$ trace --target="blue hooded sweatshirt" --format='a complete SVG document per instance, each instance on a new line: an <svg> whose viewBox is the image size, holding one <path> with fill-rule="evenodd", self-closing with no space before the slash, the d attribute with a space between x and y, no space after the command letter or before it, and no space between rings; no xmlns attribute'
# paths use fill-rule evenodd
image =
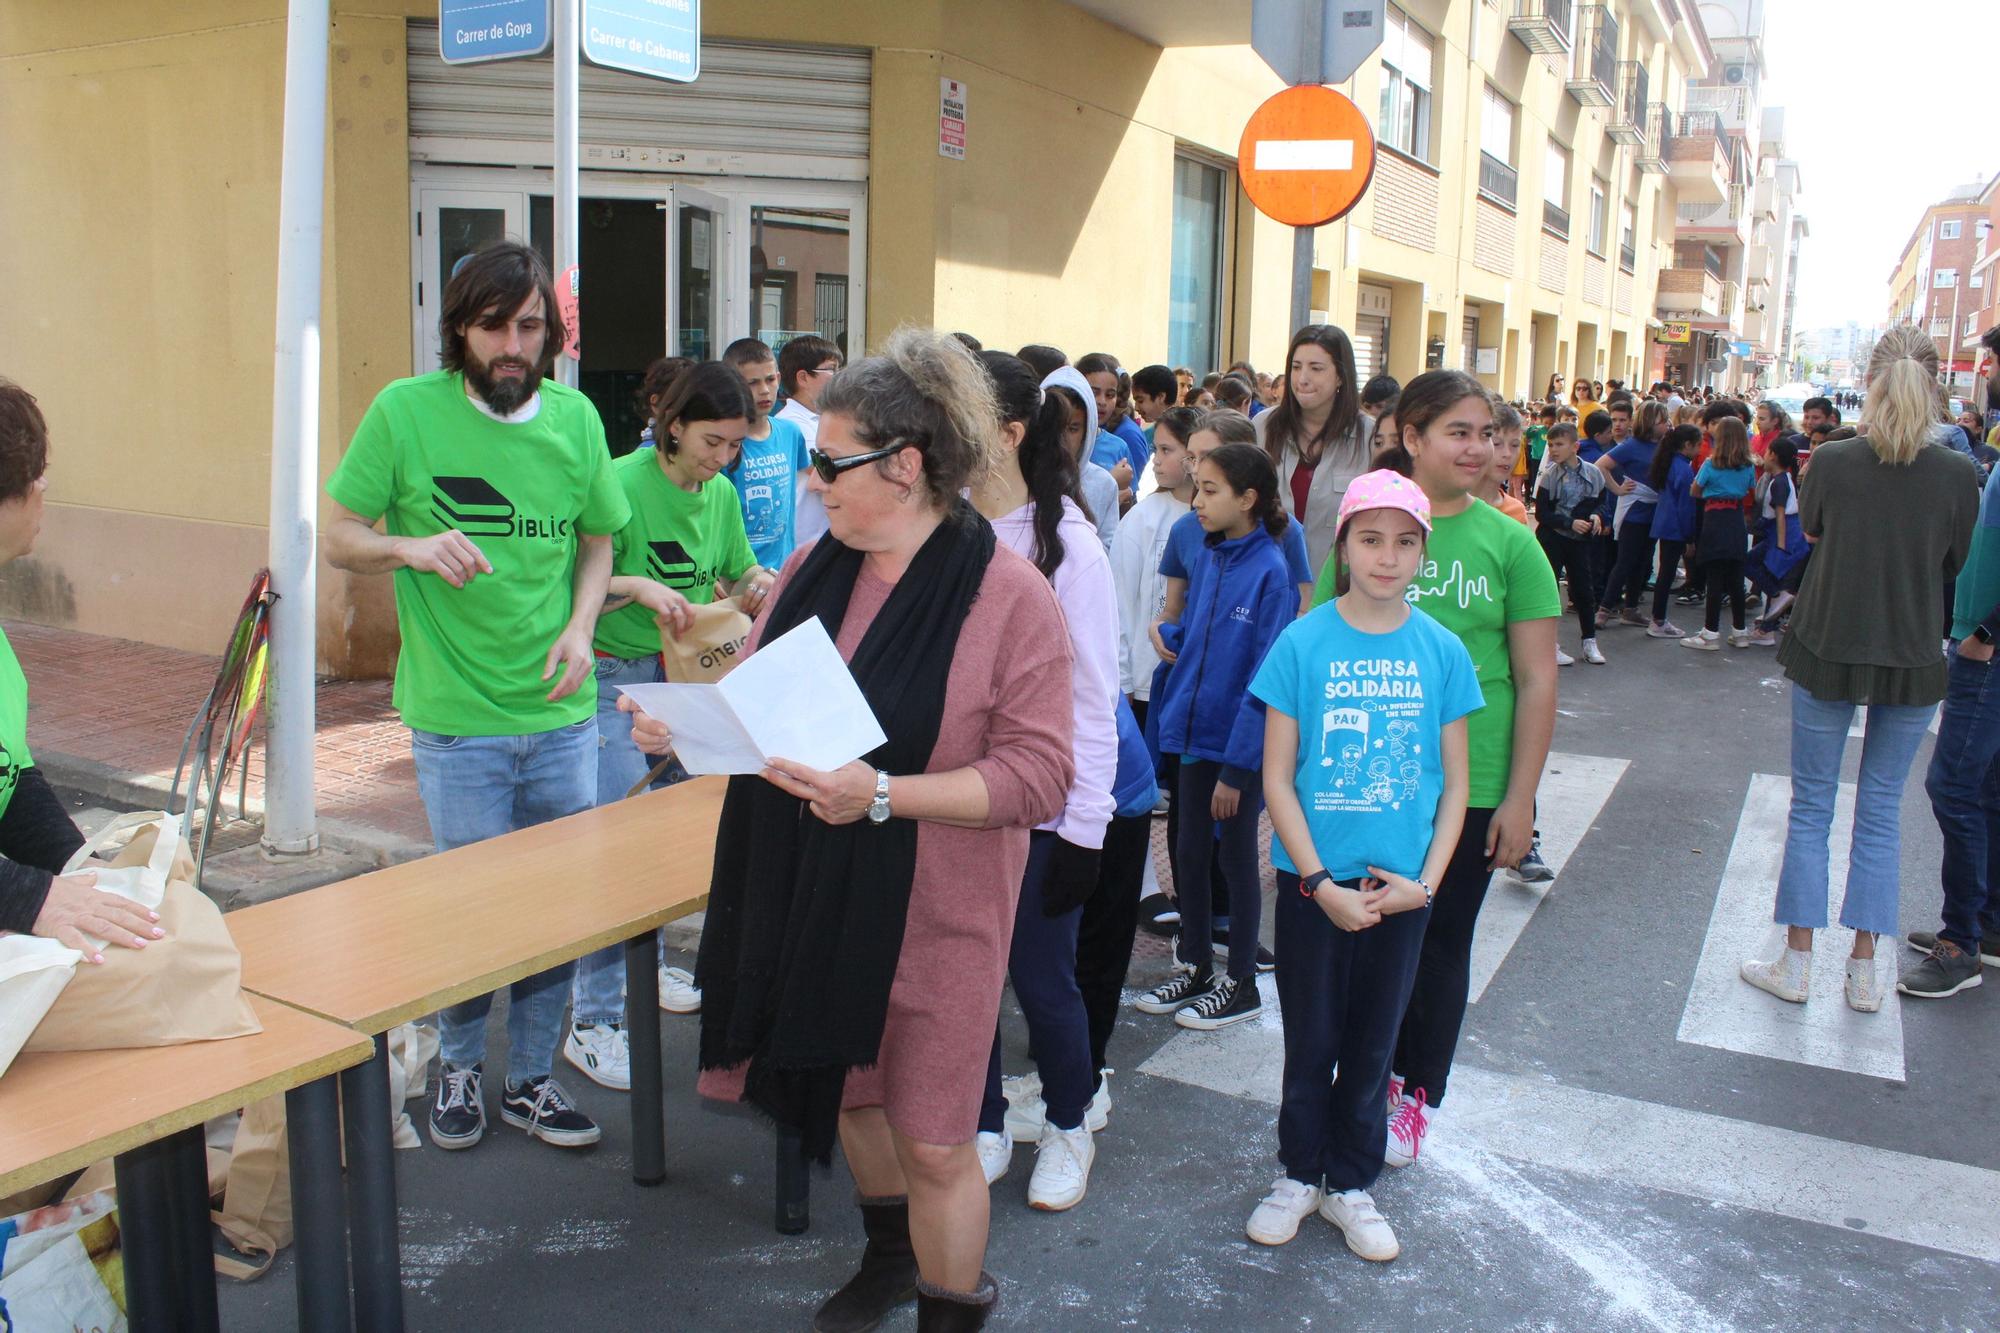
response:
<svg viewBox="0 0 2000 1333"><path fill-rule="evenodd" d="M1150 815L1160 798L1154 760L1143 733L1126 697L1122 693L1117 696L1116 717L1118 744L1117 768L1112 791L1116 817L1127 818Z"/></svg>
<svg viewBox="0 0 2000 1333"><path fill-rule="evenodd" d="M1692 465L1686 457L1677 455L1672 461L1666 482L1659 495L1649 534L1657 540L1688 542L1695 538L1698 505L1690 491L1694 476Z"/></svg>
<svg viewBox="0 0 2000 1333"><path fill-rule="evenodd" d="M1223 540L1211 533L1202 550L1203 575L1190 580L1190 598L1179 622L1183 638L1162 695L1156 694L1149 710L1158 715L1160 752L1225 764L1222 781L1240 789L1261 769L1264 725L1263 709L1247 689L1277 635L1298 616L1298 593L1280 546L1261 525L1242 538Z"/></svg>

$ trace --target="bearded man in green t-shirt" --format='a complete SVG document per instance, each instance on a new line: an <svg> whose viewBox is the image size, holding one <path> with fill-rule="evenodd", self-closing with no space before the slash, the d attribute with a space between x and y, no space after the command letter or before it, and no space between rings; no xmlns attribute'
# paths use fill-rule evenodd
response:
<svg viewBox="0 0 2000 1333"><path fill-rule="evenodd" d="M391 383L377 395L327 486L333 512L324 534L329 562L352 573L392 573L401 641L393 698L411 737L419 788L437 849L443 851L591 808L595 803L597 734L594 709L592 637L612 571L612 535L627 523L631 510L615 479L600 417L585 396L546 377L564 337L551 278L539 255L527 246L503 242L463 260L443 292L440 371ZM502 1120L558 1147L592 1145L601 1132L550 1076L574 965L568 964L512 984L508 1020L509 1076L501 1105ZM469 1148L486 1128L481 1083L489 995L440 1012L442 1074L429 1125L440 1148Z"/></svg>

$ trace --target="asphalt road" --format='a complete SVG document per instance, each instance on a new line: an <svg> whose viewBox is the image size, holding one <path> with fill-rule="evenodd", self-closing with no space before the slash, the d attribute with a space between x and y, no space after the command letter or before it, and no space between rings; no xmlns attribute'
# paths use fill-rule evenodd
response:
<svg viewBox="0 0 2000 1333"><path fill-rule="evenodd" d="M1002 1326L1027 1329L1325 1328L1357 1325L1495 1329L1994 1329L2000 1312L2000 985L1856 1016L1841 1004L1839 958L1823 955L1811 1005L1786 1007L1734 979L1735 963L1763 942L1783 827L1789 698L1768 649L1694 653L1627 628L1603 636L1610 666L1567 668L1541 819L1560 877L1545 896L1497 881L1482 919L1475 991L1450 1095L1417 1166L1387 1173L1376 1195L1405 1245L1401 1259L1378 1268L1348 1254L1333 1228L1311 1219L1291 1246L1269 1250L1246 1241L1242 1223L1271 1180L1281 1033L1274 999L1259 1022L1201 1035L1132 1012L1113 1041L1114 1106L1085 1202L1067 1215L1034 1214L1024 1204L1030 1149L995 1189L990 1267L1003 1283ZM789 1240L772 1231L769 1131L745 1114L700 1105L692 1092L694 1020L667 1020L669 1181L657 1190L631 1185L624 1098L569 1073L564 1081L606 1127L597 1149L562 1153L497 1126L468 1154L424 1148L398 1154L408 1315L413 1328L796 1329L850 1271L861 1241L844 1171L816 1178L813 1230ZM1904 930L1936 928L1938 839L1920 787L1928 740L1903 800ZM224 1289L223 1318L235 1330L292 1326L289 1260L258 1284ZM1025 1040L1009 1002L1009 1070L1026 1069ZM1150 986L1165 966L1156 954L1135 961L1131 986ZM1885 940L1885 967L1916 958Z"/></svg>

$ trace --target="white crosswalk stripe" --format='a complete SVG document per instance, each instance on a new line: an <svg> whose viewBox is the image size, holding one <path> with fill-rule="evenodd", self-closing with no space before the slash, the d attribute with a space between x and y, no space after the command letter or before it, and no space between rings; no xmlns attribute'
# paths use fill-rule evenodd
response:
<svg viewBox="0 0 2000 1333"><path fill-rule="evenodd" d="M1542 855L1558 879L1546 885L1528 885L1505 871L1495 876L1479 918L1472 951L1469 1000L1477 1004L1548 893L1560 886L1562 871L1595 822L1629 765L1629 760L1565 753L1550 753L1537 792L1537 822L1542 835Z"/></svg>
<svg viewBox="0 0 2000 1333"><path fill-rule="evenodd" d="M1993 1200L2000 1197L2000 1172L1559 1084L1550 1079L1496 1073L1460 1064L1452 1070L1450 1100L1438 1111L1426 1153L1455 1175L1476 1173L1477 1157L1453 1157L1453 1142L1506 1161L1545 1166L1720 1204L1888 1238L1989 1262L2000 1262L2000 1230L1992 1221ZM1280 1099L1283 1063L1282 1030L1268 1021L1214 1032L1177 1034L1139 1067L1141 1072L1276 1106ZM1572 1238L1588 1273L1599 1256L1585 1234ZM1677 1293L1663 1287L1654 1308L1668 1309ZM1559 1227L1551 1243L1570 1244Z"/></svg>
<svg viewBox="0 0 2000 1333"><path fill-rule="evenodd" d="M1679 1041L1898 1081L1905 1077L1901 1008L1894 984L1893 946L1886 937L1878 944L1877 965L1885 982L1882 1010L1866 1015L1849 1009L1844 1001L1844 959L1851 936L1845 930L1823 930L1816 933L1810 999L1805 1005L1793 1005L1748 986L1737 973L1743 959L1776 957L1783 933L1772 921L1773 896L1782 860L1790 801L1790 779L1755 773L1750 781L1678 1033ZM1845 882L1855 796L1854 784L1840 784L1829 841L1829 878L1836 896Z"/></svg>

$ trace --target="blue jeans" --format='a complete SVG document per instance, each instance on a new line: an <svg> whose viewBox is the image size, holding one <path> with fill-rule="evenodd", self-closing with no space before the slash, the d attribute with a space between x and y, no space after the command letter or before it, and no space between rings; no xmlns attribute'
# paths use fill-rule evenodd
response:
<svg viewBox="0 0 2000 1333"><path fill-rule="evenodd" d="M639 659L598 658L596 665L597 711L595 724L596 806L618 801L651 770L657 758L641 753L631 739L632 715L617 709L620 685L662 682L664 678L658 654ZM621 941L578 959L572 991L574 1022L580 1026L621 1024L624 1020L625 946ZM676 761L655 785L662 786L683 780L688 776Z"/></svg>
<svg viewBox="0 0 2000 1333"><path fill-rule="evenodd" d="M1849 868L1839 923L1852 930L1891 935L1898 932L1900 857L1900 802L1909 771L1928 724L1930 707L1869 705L1858 780ZM1792 691L1792 796L1786 841L1773 919L1783 925L1820 930L1828 925L1829 872L1828 840L1848 729L1856 704L1821 701L1796 684Z"/></svg>
<svg viewBox="0 0 2000 1333"><path fill-rule="evenodd" d="M590 809L594 792L591 764L596 737L595 723L588 719L554 730L517 736L448 736L412 729L412 749L419 789L437 850L442 852ZM510 1085L549 1074L573 966L564 964L511 984L508 1020ZM483 1060L490 994L441 1010L439 1020L441 1055L449 1066L465 1069Z"/></svg>
<svg viewBox="0 0 2000 1333"><path fill-rule="evenodd" d="M2000 678L1994 662L1977 662L1954 655L1949 666L1949 681L1925 786L1943 839L1942 885L1944 896L1942 936L1969 953L1978 954L1982 940L2000 941L2000 896L1993 891L2000 882L2000 711Z"/></svg>

